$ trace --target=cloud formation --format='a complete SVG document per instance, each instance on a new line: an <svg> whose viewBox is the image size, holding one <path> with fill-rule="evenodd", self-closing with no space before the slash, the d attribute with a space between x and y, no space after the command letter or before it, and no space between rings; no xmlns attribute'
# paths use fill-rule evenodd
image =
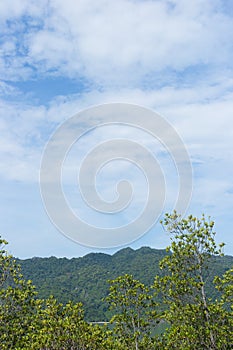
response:
<svg viewBox="0 0 233 350"><path fill-rule="evenodd" d="M233 94L233 71L232 67L233 51L233 7L230 0L198 0L194 1L176 0L141 0L98 1L82 0L76 2L69 0L41 0L37 1L13 0L11 2L1 1L0 6L0 146L1 150L0 176L13 192L16 186L38 186L38 178L41 158L45 144L57 126L82 109L97 104L112 102L122 102L138 104L158 111L174 126L184 141L193 162L194 178L195 182L191 209L193 212L206 211L224 220L224 231L229 232L233 201L232 192L232 180L233 164L232 160L233 136L232 126ZM93 138L83 140L79 148L83 151L85 142L99 143L103 135L94 134ZM151 140L144 140L144 135L135 134L133 136L151 147ZM112 194L100 185L99 189L107 199ZM163 166L166 174L171 176L172 172L165 162ZM105 184L111 184L115 180L111 176L109 182L105 177ZM231 245L232 241L229 233L225 237ZM174 180L169 177L170 185L171 191ZM111 130L107 136L112 137L115 132ZM126 130L124 136L130 137ZM54 89L57 83L60 89ZM128 168L122 165L122 171Z"/></svg>
<svg viewBox="0 0 233 350"><path fill-rule="evenodd" d="M84 77L101 86L122 85L127 86L152 83L163 84L163 75L167 76L172 80L177 80L176 73L187 74L187 70L196 70L199 74L221 68L223 64L227 68L232 58L233 26L231 18L224 8L223 2L216 0L209 1L203 0L187 2L179 0L169 1L134 1L130 0L110 1L101 0L94 4L91 0L78 2L58 0L47 2L43 0L37 2L19 1L14 0L14 7L9 7L6 2L2 4L1 15L3 31L2 54L0 65L1 76L11 80L26 79L30 77L42 75L63 75L73 78Z"/></svg>

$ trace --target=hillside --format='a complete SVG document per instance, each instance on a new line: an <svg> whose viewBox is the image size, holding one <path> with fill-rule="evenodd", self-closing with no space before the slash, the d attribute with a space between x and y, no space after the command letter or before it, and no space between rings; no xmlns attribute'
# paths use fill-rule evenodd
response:
<svg viewBox="0 0 233 350"><path fill-rule="evenodd" d="M70 300L82 302L86 313L86 319L93 321L108 320L110 316L105 303L101 299L107 295L109 286L107 280L116 278L116 277L127 273L132 275L147 285L152 285L155 275L160 274L159 265L159 261L167 254L165 250L158 250L147 247L143 247L137 250L129 248L123 249L111 256L103 253L92 253L83 257L70 259L53 257L47 258L34 258L23 260L18 260L22 268L22 273L26 279L31 279L36 287L40 298L45 298L53 295L61 302L65 303ZM208 273L208 293L217 297L216 291L211 284L213 276L217 275L221 276L225 271L233 265L233 256L226 256L221 258L212 258Z"/></svg>

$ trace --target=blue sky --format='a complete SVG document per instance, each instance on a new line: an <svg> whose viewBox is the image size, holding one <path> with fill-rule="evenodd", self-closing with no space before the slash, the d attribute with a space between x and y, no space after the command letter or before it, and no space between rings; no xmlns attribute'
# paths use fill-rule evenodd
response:
<svg viewBox="0 0 233 350"><path fill-rule="evenodd" d="M73 242L62 236L52 224L45 212L40 194L39 181L40 162L45 145L56 128L73 115L85 108L103 103L120 102L138 104L158 112L174 127L183 140L192 160L193 172L193 195L188 212L198 215L204 212L216 221L217 240L226 242L225 253L233 254L232 216L233 200L233 64L233 5L231 0L148 0L92 1L88 0L75 2L71 0L13 0L0 3L0 209L0 233L9 243L10 253L23 258L34 256L80 256L94 250ZM106 137L112 137L116 132L129 137L131 131L117 129L101 131L88 136L74 154L67 161L66 188L69 201L74 206L82 206L75 196L75 169L74 157L79 158L83 152ZM163 249L170 241L158 223L153 229L131 245L134 249L146 245ZM117 175L110 166L99 180L98 189L106 200L111 199L114 180ZM177 181L174 167L167 157L158 157L165 174L169 195L176 191ZM144 199L145 185L139 173L135 184L141 183L141 191L134 191L141 199L131 205L137 214ZM87 219L100 223L103 218L81 207L82 215ZM132 210L124 216L115 216L111 225L124 222L132 218ZM119 176L124 169L132 181L132 169L122 162L118 166ZM168 198L164 210L172 211L172 201ZM136 133L131 136L144 143L144 136ZM112 253L114 249L104 251Z"/></svg>

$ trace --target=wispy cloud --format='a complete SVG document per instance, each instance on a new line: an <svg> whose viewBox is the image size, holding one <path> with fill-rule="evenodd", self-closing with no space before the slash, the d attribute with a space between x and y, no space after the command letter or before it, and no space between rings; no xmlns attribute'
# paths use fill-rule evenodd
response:
<svg viewBox="0 0 233 350"><path fill-rule="evenodd" d="M13 12L8 5L2 5L2 21L5 25L2 48L3 52L0 68L3 77L14 80L43 75L65 75L71 78L86 77L99 85L135 85L143 82L148 84L152 81L156 84L163 84L163 77L167 75L172 80L182 79L177 73L187 76L187 70L196 71L200 74L228 67L232 57L232 40L233 26L231 18L220 1L207 1L201 0L189 3L182 1L135 1L123 0L115 2L102 0L95 4L90 1L80 1L74 4L71 0L63 1L57 0L49 2L43 1L36 2L18 1L14 0Z"/></svg>
<svg viewBox="0 0 233 350"><path fill-rule="evenodd" d="M131 0L109 1L102 0L95 2L88 0L76 2L69 0L43 0L37 1L13 0L0 2L0 146L1 150L0 163L0 176L13 192L16 186L38 186L38 178L41 158L44 146L57 126L82 109L97 104L109 102L122 102L138 104L158 111L174 126L184 141L193 162L194 176L194 192L191 210L198 212L203 208L217 216L224 217L224 227L227 233L233 204L232 189L232 175L233 168L232 155L233 141L232 121L233 71L232 67L233 51L233 7L230 0L203 0L189 1L181 0L135 1ZM110 178L104 177L104 183L110 187L108 191L102 183L99 188L105 198L112 198L112 185L117 176L109 168ZM93 145L104 139L104 132L84 138L79 145L79 151L83 153L87 145ZM122 137L133 137L153 149L153 142L140 134L117 130ZM171 168L161 156L160 160L170 184L169 191L173 189L174 180ZM107 134L109 138L114 137L116 132L109 129ZM137 191L138 198L143 198L143 191ZM127 167L122 165L118 170L127 171ZM225 236L231 244L230 234ZM74 178L67 173L68 181ZM136 188L139 183L135 180Z"/></svg>

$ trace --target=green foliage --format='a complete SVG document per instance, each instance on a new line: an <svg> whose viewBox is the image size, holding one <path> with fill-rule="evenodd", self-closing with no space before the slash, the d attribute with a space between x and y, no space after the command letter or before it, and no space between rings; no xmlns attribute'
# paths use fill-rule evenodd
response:
<svg viewBox="0 0 233 350"><path fill-rule="evenodd" d="M222 278L221 278L218 276L215 277L214 282L216 284L216 288L220 291L222 292L221 299L224 303L229 303L229 306L232 310L233 308L233 268L230 268L230 269L226 271Z"/></svg>
<svg viewBox="0 0 233 350"><path fill-rule="evenodd" d="M101 349L102 335L102 330L97 326L92 326L85 322L83 318L83 311L81 303L74 304L70 303L63 305L51 297L43 303L46 305L40 305L31 326L30 331L31 336L30 345L30 349L49 349L53 350L68 349L88 349L99 350Z"/></svg>
<svg viewBox="0 0 233 350"><path fill-rule="evenodd" d="M29 330L30 325L35 315L37 302L34 298L36 294L34 287L30 280L26 282L20 272L20 269L13 258L3 249L0 249L0 258L1 274L0 278L1 282L0 295L0 341L2 350L14 349L23 349L24 339ZM7 245L7 241L0 240L1 244Z"/></svg>
<svg viewBox="0 0 233 350"><path fill-rule="evenodd" d="M159 263L168 253L164 250L152 249L148 247L144 247L135 251L130 248L123 249L111 256L103 253L93 253L81 258L71 258L73 259L49 257L51 258L35 258L17 261L21 266L25 279L31 279L36 287L38 294L38 298L45 299L52 295L60 302L64 304L70 301L77 302L82 302L85 312L85 319L89 321L108 321L113 315L113 311L109 310L107 302L101 301L107 296L109 286L107 280L113 280L122 275L128 274L143 283L148 287L153 284L155 275L160 275ZM207 296L213 296L217 299L220 295L217 289L213 286L212 281L215 275L222 276L225 272L233 263L233 257L228 256L222 257L215 256L210 259L208 273L209 277L206 284ZM160 302L160 296L158 296L156 301Z"/></svg>
<svg viewBox="0 0 233 350"><path fill-rule="evenodd" d="M111 286L108 297L106 298L114 312L114 316L112 317L111 322L114 326L113 333L117 338L120 343L128 349L148 349L151 344L151 328L152 322L156 315L154 311L155 303L153 302L151 293L149 293L149 288L139 281L134 279L132 275L126 275L118 277L117 279L109 281Z"/></svg>
<svg viewBox="0 0 233 350"><path fill-rule="evenodd" d="M50 273L53 278L55 289L61 286L61 295L69 291L70 285L75 286L76 294L68 293L68 297L88 299L89 316L96 314L97 320L101 314L111 319L110 324L100 325L95 322L91 323L86 321L84 313L85 307L81 302L69 301L62 303L53 297L39 298L31 281L24 278L17 263L5 250L6 242L0 238L0 350L12 349L17 350L156 350L182 349L193 350L229 350L233 348L233 278L232 257L222 257L223 244L217 245L215 241L214 223L210 219L206 220L204 216L200 219L190 216L186 219L182 219L175 213L166 215L163 221L164 228L171 234L171 243L166 252L143 248L136 252L131 249L125 249L117 253L113 257L103 254L92 254L80 259L32 259L26 262L26 266L31 261L31 271L36 271L37 281L48 281ZM141 280L128 273L129 267L139 275L143 275ZM112 276L108 292L106 278ZM161 334L157 328L162 325L166 329ZM51 294L52 289L46 289L44 284L47 295ZM150 283L153 274L154 284ZM105 302L100 301L104 296ZM123 276L118 276L123 272Z"/></svg>
<svg viewBox="0 0 233 350"><path fill-rule="evenodd" d="M167 348L180 349L231 349L233 345L231 315L224 306L222 299L216 300L207 297L206 286L206 281L209 277L208 273L209 263L212 257L221 256L223 244L217 245L215 242L214 222L207 220L204 215L199 219L190 215L187 219L181 219L175 211L172 215L167 214L163 222L165 229L172 234L171 240L171 244L168 248L171 254L165 257L160 263L160 267L163 272L163 276L156 276L154 286L156 293L160 293L167 308L164 314L164 318L172 325L164 335L167 344ZM219 279L218 281L223 287L227 294L233 293L228 283L229 281L229 272L227 272L223 280Z"/></svg>
<svg viewBox="0 0 233 350"><path fill-rule="evenodd" d="M6 283L12 275L14 275L15 266L15 262L12 257L13 256L9 255L5 249L5 247L8 243L0 237L0 288L6 284Z"/></svg>
<svg viewBox="0 0 233 350"><path fill-rule="evenodd" d="M85 319L89 321L106 321L110 319L113 314L109 309L107 303L102 300L107 296L109 286L107 280L116 278L121 275L127 274L131 274L137 279L148 286L152 284L154 279L154 275L159 271L158 264L161 258L166 254L165 250L157 250L145 247L135 251L130 248L123 249L112 256L100 253L93 253L83 257L70 259L64 258L59 259L54 257L48 258L35 258L19 261L22 268L23 275L27 278L32 280L37 289L39 298L46 299L52 294L59 302L66 303L70 300L74 302L82 302L85 310Z"/></svg>
<svg viewBox="0 0 233 350"><path fill-rule="evenodd" d="M4 249L0 249L0 255L1 277L2 286L0 290L0 350L7 350L11 349L18 350L22 349L39 350L60 350L64 349L81 350L88 350L86 349L99 350L104 349L102 346L104 340L103 331L100 327L91 325L84 321L84 314L81 303L68 303L65 305L60 304L52 297L46 300L36 299L36 294L35 289L30 280L25 281L20 272L20 268ZM0 240L1 243L7 244L7 242Z"/></svg>

